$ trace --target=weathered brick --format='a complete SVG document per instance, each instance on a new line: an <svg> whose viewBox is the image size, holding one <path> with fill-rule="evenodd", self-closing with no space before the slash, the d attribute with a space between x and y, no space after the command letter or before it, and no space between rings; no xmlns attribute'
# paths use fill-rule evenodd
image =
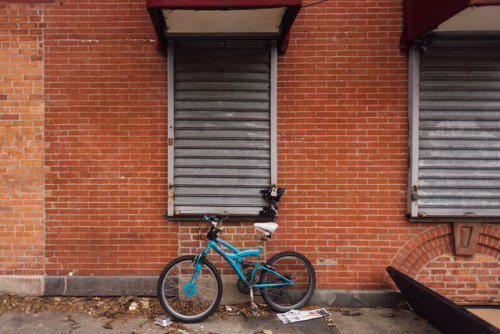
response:
<svg viewBox="0 0 500 334"><path fill-rule="evenodd" d="M43 226L43 201L32 201L37 197L43 197L43 179L43 174L39 177L31 173L29 166L43 166L43 155L38 152L25 150L27 143L38 141L43 148L43 122L24 121L26 114L38 115L39 119L43 119L43 109L37 107L41 104L36 101L44 98L36 94L31 87L42 87L44 78L40 75L32 76L36 72L41 73L42 66L41 62L27 62L30 55L42 55L40 43L25 43L30 40L39 41L43 32L31 18L41 15L40 7L35 6L28 11L24 11L32 6L24 4L8 4L0 8L0 15L8 20L0 25L11 31L8 36L0 36L2 47L0 54L4 58L1 68L9 68L8 72L0 72L0 81L4 90L0 96L0 100L6 109L0 110L0 120L10 120L12 124L4 124L0 129L0 137L9 142L1 145L0 152L1 159L0 166L9 166L4 170L0 169L0 180L9 180L0 184L1 191L5 195L0 198L0 227L15 226L14 230L3 228L3 244L11 249L10 255L2 258L0 269L0 274L35 275L43 275L44 248L35 249L34 245L43 244L44 236L28 226ZM21 107L28 100L32 100L26 107Z"/></svg>

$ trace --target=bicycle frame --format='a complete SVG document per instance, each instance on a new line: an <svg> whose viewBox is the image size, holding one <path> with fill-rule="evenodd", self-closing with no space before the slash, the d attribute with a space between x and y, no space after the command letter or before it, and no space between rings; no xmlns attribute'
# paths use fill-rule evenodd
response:
<svg viewBox="0 0 500 334"><path fill-rule="evenodd" d="M210 250L213 249L227 261L238 275L249 287L258 288L285 286L294 285L294 281L283 276L278 273L272 268L264 266L257 262L254 263L254 267L251 276L252 280L254 278L256 273L259 268L270 272L284 280L284 282L278 283L255 283L248 281L241 269L241 262L244 257L251 256L259 257L261 252L261 247L253 249L239 250L228 242L219 238L209 241L203 252L200 252L195 259L193 265L196 269L193 279L188 284L192 286L195 282L201 269L203 261ZM232 252L230 253L223 250L218 244L226 247Z"/></svg>

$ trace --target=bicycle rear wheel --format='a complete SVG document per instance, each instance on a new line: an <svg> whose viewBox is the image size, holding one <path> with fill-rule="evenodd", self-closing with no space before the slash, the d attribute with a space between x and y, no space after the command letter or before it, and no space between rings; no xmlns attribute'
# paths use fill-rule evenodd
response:
<svg viewBox="0 0 500 334"><path fill-rule="evenodd" d="M220 275L212 263L206 259L193 287L187 288L187 284L192 280L195 270L192 263L195 257L194 254L177 258L168 264L161 273L157 286L157 294L160 302L165 311L176 320L181 322L190 323L199 322L214 312L220 302L222 294L222 283Z"/></svg>
<svg viewBox="0 0 500 334"><path fill-rule="evenodd" d="M294 285L261 288L261 294L265 302L274 310L278 312L286 312L292 309L298 309L305 305L311 298L315 288L316 282L316 278L314 269L311 263L306 257L299 253L291 251L285 251L275 255L268 260L267 265L275 268L276 273L294 281ZM260 283L277 283L284 282L284 280L272 272L266 270L262 270L260 278Z"/></svg>

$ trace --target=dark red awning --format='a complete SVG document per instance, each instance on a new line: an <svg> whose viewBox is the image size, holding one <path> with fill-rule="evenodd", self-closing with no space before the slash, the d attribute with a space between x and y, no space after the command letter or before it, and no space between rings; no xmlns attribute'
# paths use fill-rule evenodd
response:
<svg viewBox="0 0 500 334"><path fill-rule="evenodd" d="M407 47L413 40L434 29L440 24L447 20L468 7L475 6L500 5L500 0L404 0L404 26L400 41L401 47Z"/></svg>
<svg viewBox="0 0 500 334"><path fill-rule="evenodd" d="M275 7L279 7L302 6L302 0L146 0L148 8L199 8L197 9L206 8L254 8Z"/></svg>
<svg viewBox="0 0 500 334"><path fill-rule="evenodd" d="M146 0L149 12L158 37L159 47L163 49L166 45L166 40L173 37L179 38L193 36L203 37L216 36L242 36L246 38L254 36L264 36L278 40L278 48L283 52L287 49L290 28L302 6L302 0ZM250 29L251 23L240 21L240 15L250 20L262 13L262 17L253 20L254 27L266 24L265 20L269 20L268 26L274 30L268 33ZM219 28L222 28L220 33L210 26L210 22L215 23L218 17L214 12L219 12L220 16L225 15L225 19L234 13L234 19L229 19L226 25L219 24ZM181 24L184 30L172 28L174 24ZM184 29L191 23L197 28L189 29ZM207 23L205 30L202 22ZM206 17L202 17L205 12ZM243 27L247 28L246 32Z"/></svg>

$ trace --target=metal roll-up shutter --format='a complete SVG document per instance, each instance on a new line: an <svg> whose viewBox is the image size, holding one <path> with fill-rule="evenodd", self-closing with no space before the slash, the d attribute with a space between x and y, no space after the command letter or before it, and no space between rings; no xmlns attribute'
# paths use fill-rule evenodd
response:
<svg viewBox="0 0 500 334"><path fill-rule="evenodd" d="M260 191L271 185L271 41L224 41L207 40L176 42L174 46L174 182L174 215L219 214L244 215L257 215L266 204Z"/></svg>
<svg viewBox="0 0 500 334"><path fill-rule="evenodd" d="M419 139L418 204L419 216L500 216L500 39L478 39L450 40L436 39L432 43L427 54L421 56L420 69Z"/></svg>

